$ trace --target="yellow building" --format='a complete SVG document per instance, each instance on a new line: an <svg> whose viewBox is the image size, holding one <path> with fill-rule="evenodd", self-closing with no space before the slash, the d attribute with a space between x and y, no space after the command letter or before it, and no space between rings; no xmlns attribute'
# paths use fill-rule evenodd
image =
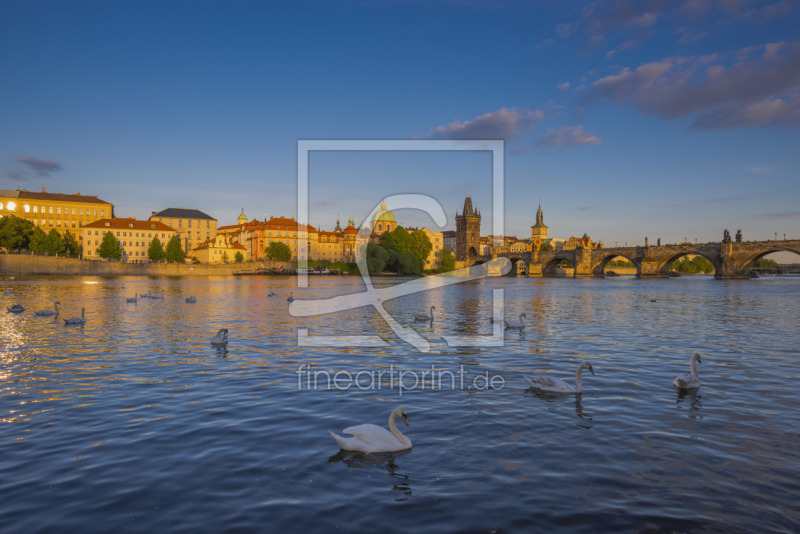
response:
<svg viewBox="0 0 800 534"><path fill-rule="evenodd" d="M93 260L101 259L97 252L106 233L110 232L114 235L123 251L121 259L123 262L136 263L146 263L150 261L148 257L148 250L153 238L158 237L165 250L168 241L178 233L172 228L158 221L143 221L132 218L116 218L112 219L103 219L84 225L82 230L83 258Z"/></svg>
<svg viewBox="0 0 800 534"><path fill-rule="evenodd" d="M46 233L55 228L62 236L68 229L82 243L82 228L87 224L105 218L113 218L113 204L104 201L95 196L81 195L80 193L72 194L48 193L43 187L41 192L32 192L24 190L0 190L0 216L12 215L32 221L34 225L38 226Z"/></svg>
<svg viewBox="0 0 800 534"><path fill-rule="evenodd" d="M444 248L444 236L442 232L434 232L423 226L422 231L428 238L432 244L432 248L428 256L425 260L424 269L429 270L433 270L439 267L442 249Z"/></svg>
<svg viewBox="0 0 800 534"><path fill-rule="evenodd" d="M198 209L168 208L159 212L152 212L149 220L163 223L175 229L184 251L188 254L192 249L213 238L217 233L217 220Z"/></svg>
<svg viewBox="0 0 800 534"><path fill-rule="evenodd" d="M191 254L201 263L208 263L212 264L225 263L231 263L235 262L237 253L241 253L244 261L249 261L250 255L246 247L240 243L231 241L225 234L219 234L191 250Z"/></svg>
<svg viewBox="0 0 800 534"><path fill-rule="evenodd" d="M320 261L339 262L344 261L343 234L337 231L329 232L321 230L317 232L318 237L316 253L312 258L311 255L308 259L314 261Z"/></svg>

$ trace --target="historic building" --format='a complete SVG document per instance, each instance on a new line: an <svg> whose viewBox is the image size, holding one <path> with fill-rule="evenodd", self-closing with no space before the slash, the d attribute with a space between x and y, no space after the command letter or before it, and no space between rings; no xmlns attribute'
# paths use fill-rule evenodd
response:
<svg viewBox="0 0 800 534"><path fill-rule="evenodd" d="M603 242L594 242L586 233L580 238L572 236L563 244L562 249L565 250L572 250L580 248L591 249L603 248Z"/></svg>
<svg viewBox="0 0 800 534"><path fill-rule="evenodd" d="M455 255L456 245L456 231L452 230L448 230L443 232L442 231L443 237L443 248L449 248Z"/></svg>
<svg viewBox="0 0 800 534"><path fill-rule="evenodd" d="M235 262L237 253L241 253L243 261L247 261L251 258L249 252L245 246L237 242L232 241L229 237L224 234L217 234L217 235L196 247L191 250L191 253L198 262L211 264L228 263Z"/></svg>
<svg viewBox="0 0 800 534"><path fill-rule="evenodd" d="M531 228L531 235L530 244L533 250L539 250L543 242L548 242L548 227L543 222L543 214L540 203L536 215L536 223Z"/></svg>
<svg viewBox="0 0 800 534"><path fill-rule="evenodd" d="M122 249L122 255L121 260L124 262L143 263L149 262L148 251L153 238L158 237L162 245L166 249L167 242L178 233L172 228L158 221L144 221L131 218L114 218L112 219L103 219L86 224L82 229L83 259L101 259L97 251L106 233L111 232L114 236Z"/></svg>
<svg viewBox="0 0 800 534"><path fill-rule="evenodd" d="M373 234L381 235L386 232L390 232L397 228L397 222L395 217L392 212L388 210L385 202L382 202L379 209L374 213L371 223L371 230Z"/></svg>
<svg viewBox="0 0 800 534"><path fill-rule="evenodd" d="M464 203L463 213L460 215L456 212L456 246L455 255L457 261L465 261L478 255L480 251L480 231L481 217L480 213L477 209L473 209L471 197L467 196Z"/></svg>
<svg viewBox="0 0 800 534"><path fill-rule="evenodd" d="M217 234L217 220L198 209L168 208L159 212L153 212L149 219L163 223L175 229L183 249L187 254L196 247L206 242Z"/></svg>
<svg viewBox="0 0 800 534"><path fill-rule="evenodd" d="M96 196L83 195L79 193L71 194L49 193L43 187L41 192L32 192L24 190L0 190L0 216L12 215L32 221L34 225L39 226L46 234L53 228L63 235L68 229L82 243L82 228L87 224L105 218L113 218L113 204L100 199Z"/></svg>

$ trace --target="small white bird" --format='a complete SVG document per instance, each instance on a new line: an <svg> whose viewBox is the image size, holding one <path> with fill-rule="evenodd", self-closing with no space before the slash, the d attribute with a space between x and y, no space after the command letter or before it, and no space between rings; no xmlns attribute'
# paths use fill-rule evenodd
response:
<svg viewBox="0 0 800 534"><path fill-rule="evenodd" d="M288 302L293 302L295 300L293 296L293 292L290 292L290 296L287 299Z"/></svg>
<svg viewBox="0 0 800 534"><path fill-rule="evenodd" d="M701 387L701 381L697 374L696 363L702 363L699 353L694 353L690 360L690 365L691 373L684 373L676 377L673 382L673 386L680 389L695 389Z"/></svg>
<svg viewBox="0 0 800 534"><path fill-rule="evenodd" d="M400 432L395 423L395 419L399 414L408 426L407 412L403 407L397 407L389 416L389 431L382 427L372 424L364 424L347 428L343 432L355 437L350 438L336 435L332 431L328 431L340 447L345 450L359 451L369 453L400 451L412 448L411 440Z"/></svg>
<svg viewBox="0 0 800 534"><path fill-rule="evenodd" d="M55 316L59 315L59 309L60 301L55 301L54 306L55 310L50 310L46 309L44 310L40 310L35 313L36 316L51 316L55 315Z"/></svg>
<svg viewBox="0 0 800 534"><path fill-rule="evenodd" d="M25 309L22 305L18 304L15 304L10 307L7 307L8 312L17 314L25 311Z"/></svg>
<svg viewBox="0 0 800 534"><path fill-rule="evenodd" d="M129 303L137 303L138 301L138 293L135 293L135 296L132 298L128 298L125 300Z"/></svg>
<svg viewBox="0 0 800 534"><path fill-rule="evenodd" d="M218 346L222 346L227 345L228 341L228 329L220 329L210 340L211 345Z"/></svg>
<svg viewBox="0 0 800 534"><path fill-rule="evenodd" d="M430 308L429 315L423 314L416 314L415 316L415 320L418 321L424 321L433 322L434 318L433 311L435 310L435 306L431 306Z"/></svg>
<svg viewBox="0 0 800 534"><path fill-rule="evenodd" d="M568 384L563 380L559 378L553 378L546 376L539 376L532 378L525 377L532 389L546 392L571 394L582 392L582 372L584 368L588 369L594 376L592 365L588 362L583 362L578 367L576 373L576 387L574 388Z"/></svg>
<svg viewBox="0 0 800 534"><path fill-rule="evenodd" d="M525 321L526 317L526 313L519 313L519 321L515 321L512 319L505 319L504 323L505 325L505 329L511 329L524 330L526 325Z"/></svg>
<svg viewBox="0 0 800 534"><path fill-rule="evenodd" d="M188 297L184 300L188 303L196 303L196 297L192 296Z"/></svg>
<svg viewBox="0 0 800 534"><path fill-rule="evenodd" d="M81 317L79 318L75 318L65 319L64 321L66 326L67 325L85 325L86 321L85 314L85 308L82 308Z"/></svg>

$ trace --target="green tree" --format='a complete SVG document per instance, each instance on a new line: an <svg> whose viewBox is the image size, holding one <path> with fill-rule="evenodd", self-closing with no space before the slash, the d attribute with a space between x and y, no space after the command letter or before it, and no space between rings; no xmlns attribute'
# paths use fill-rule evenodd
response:
<svg viewBox="0 0 800 534"><path fill-rule="evenodd" d="M65 250L64 242L61 236L55 229L51 229L47 235L44 243L45 247L45 251L50 254L62 254Z"/></svg>
<svg viewBox="0 0 800 534"><path fill-rule="evenodd" d="M290 247L284 243L277 241L272 241L265 250L268 259L273 260L286 261L290 261L292 257L292 253Z"/></svg>
<svg viewBox="0 0 800 534"><path fill-rule="evenodd" d="M411 252L402 252L394 250L388 250L389 260L387 263L387 268L392 271L401 274L410 275L421 274L424 264L416 255Z"/></svg>
<svg viewBox="0 0 800 534"><path fill-rule="evenodd" d="M379 244L388 251L392 250L400 252L410 252L412 248L412 244L411 235L402 227L398 226L395 230L382 234L379 239Z"/></svg>
<svg viewBox="0 0 800 534"><path fill-rule="evenodd" d="M449 272L455 269L455 256L449 248L446 247L442 249L440 254L438 270L439 273Z"/></svg>
<svg viewBox="0 0 800 534"><path fill-rule="evenodd" d="M241 251L237 251L236 255L235 256L235 262L237 263L241 263L244 261L244 257Z"/></svg>
<svg viewBox="0 0 800 534"><path fill-rule="evenodd" d="M62 239L64 243L66 253L72 256L79 255L81 254L81 245L72 233L67 229Z"/></svg>
<svg viewBox="0 0 800 534"><path fill-rule="evenodd" d="M554 250L553 244L548 241L549 242L543 242L540 244L539 251L550 251Z"/></svg>
<svg viewBox="0 0 800 534"><path fill-rule="evenodd" d="M40 227L36 226L30 238L28 245L29 249L35 252L43 252L45 249L45 241L47 236L44 232Z"/></svg>
<svg viewBox="0 0 800 534"><path fill-rule="evenodd" d="M31 221L17 217L13 215L9 215L4 217L0 218L0 247L11 250L27 248L30 238L34 232L35 226Z"/></svg>
<svg viewBox="0 0 800 534"><path fill-rule="evenodd" d="M670 265L670 269L678 272L687 274L710 273L714 272L714 268L710 261L701 256L695 256L693 259L689 260L685 257L680 258Z"/></svg>
<svg viewBox="0 0 800 534"><path fill-rule="evenodd" d="M108 231L104 236L100 246L97 250L97 254L102 258L107 259L120 259L122 254L122 250L112 231Z"/></svg>
<svg viewBox="0 0 800 534"><path fill-rule="evenodd" d="M226 263L229 261L229 257L227 251L226 251L224 252L223 253L222 260L225 264Z"/></svg>
<svg viewBox="0 0 800 534"><path fill-rule="evenodd" d="M433 247L428 236L421 230L415 230L410 233L410 251L414 254L421 260L423 265L428 257Z"/></svg>
<svg viewBox="0 0 800 534"><path fill-rule="evenodd" d="M777 262L774 260L766 258L761 258L754 263L754 267L761 268L777 268L778 266Z"/></svg>
<svg viewBox="0 0 800 534"><path fill-rule="evenodd" d="M151 242L148 249L148 258L152 261L157 262L162 261L165 257L165 253L164 248L158 237L156 235Z"/></svg>
<svg viewBox="0 0 800 534"><path fill-rule="evenodd" d="M181 246L179 238L174 234L170 239L167 244L165 253L166 261L171 262L185 262L185 254Z"/></svg>
<svg viewBox="0 0 800 534"><path fill-rule="evenodd" d="M389 260L389 254L386 249L379 245L372 243L367 243L367 265L368 271L370 274L383 272Z"/></svg>

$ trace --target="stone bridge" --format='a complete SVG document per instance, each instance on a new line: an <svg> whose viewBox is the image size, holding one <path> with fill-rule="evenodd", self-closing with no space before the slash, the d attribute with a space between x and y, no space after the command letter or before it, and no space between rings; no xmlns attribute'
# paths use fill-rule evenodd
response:
<svg viewBox="0 0 800 534"><path fill-rule="evenodd" d="M644 278L669 277L669 265L679 258L686 255L699 255L710 261L715 268L715 277L719 279L742 278L749 278L751 269L755 261L770 253L786 251L800 254L800 239L778 241L716 242L701 244L687 244L605 248L599 249L580 248L572 250L525 252L509 252L505 249L498 247L492 255L476 256L466 263L471 265L484 263L496 257L508 257L516 267L511 271L520 274L526 273L530 276L554 276L558 263L567 262L574 268L574 277L604 277L606 263L619 256L627 259L635 265L637 277Z"/></svg>

